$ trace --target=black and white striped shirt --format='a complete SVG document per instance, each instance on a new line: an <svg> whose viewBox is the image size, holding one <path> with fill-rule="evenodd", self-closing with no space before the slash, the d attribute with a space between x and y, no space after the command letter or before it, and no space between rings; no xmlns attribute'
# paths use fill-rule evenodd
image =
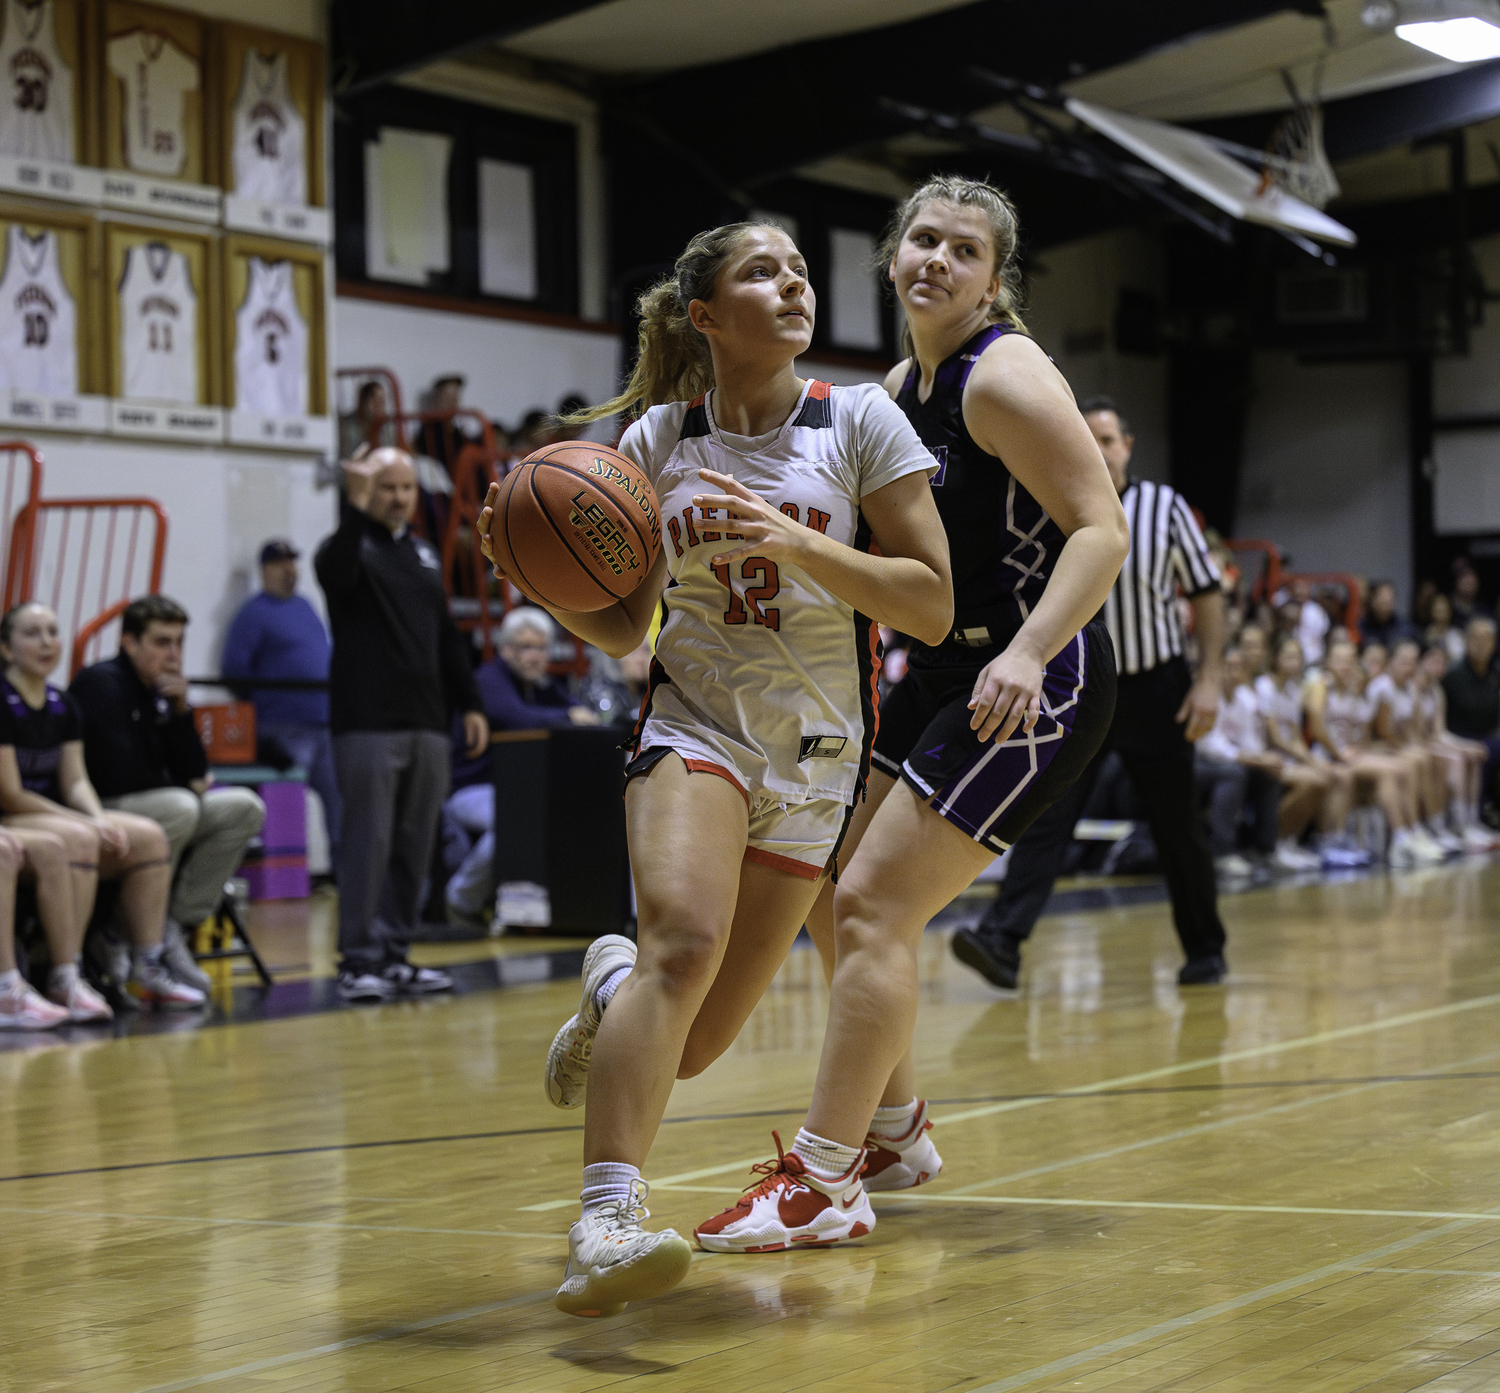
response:
<svg viewBox="0 0 1500 1393"><path fill-rule="evenodd" d="M1222 576L1189 506L1172 487L1148 481L1132 481L1121 498L1130 531L1130 549L1119 577L1105 604L1104 616L1114 645L1119 672L1126 674L1145 672L1182 654L1184 638L1176 597L1178 582L1189 597L1216 589Z"/></svg>

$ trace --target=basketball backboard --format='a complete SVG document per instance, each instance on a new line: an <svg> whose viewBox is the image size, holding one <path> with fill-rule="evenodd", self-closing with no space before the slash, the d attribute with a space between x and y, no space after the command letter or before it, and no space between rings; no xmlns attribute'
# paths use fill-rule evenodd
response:
<svg viewBox="0 0 1500 1393"><path fill-rule="evenodd" d="M1180 185L1235 218L1325 242L1351 247L1358 243L1354 232L1324 213L1271 184L1262 192L1260 174L1226 154L1202 135L1168 123L1120 112L1069 96L1064 107L1076 119L1109 138Z"/></svg>

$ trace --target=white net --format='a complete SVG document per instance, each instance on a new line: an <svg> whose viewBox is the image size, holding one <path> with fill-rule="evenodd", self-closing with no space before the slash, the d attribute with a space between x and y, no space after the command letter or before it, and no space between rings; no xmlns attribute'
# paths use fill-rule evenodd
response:
<svg viewBox="0 0 1500 1393"><path fill-rule="evenodd" d="M1264 156L1262 192L1272 183L1289 194L1320 210L1340 194L1341 189L1324 147L1322 108L1316 97L1303 99L1288 72L1282 75L1293 101L1293 109L1277 126L1266 148Z"/></svg>

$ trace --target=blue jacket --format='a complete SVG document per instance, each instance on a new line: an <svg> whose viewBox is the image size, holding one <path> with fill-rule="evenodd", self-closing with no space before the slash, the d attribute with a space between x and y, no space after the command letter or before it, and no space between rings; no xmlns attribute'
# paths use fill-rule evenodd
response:
<svg viewBox="0 0 1500 1393"><path fill-rule="evenodd" d="M299 594L284 600L261 591L245 602L234 619L225 642L222 664L223 676L327 681L332 644L321 620L309 602ZM256 689L251 692L259 725L292 724L328 725L329 701L327 690L292 690Z"/></svg>
<svg viewBox="0 0 1500 1393"><path fill-rule="evenodd" d="M475 677L484 711L492 731L560 728L573 725L567 711L575 702L556 679L546 675L536 684L522 683L498 655L477 669ZM454 720L453 790L490 779L489 752L470 760L465 753L460 720Z"/></svg>

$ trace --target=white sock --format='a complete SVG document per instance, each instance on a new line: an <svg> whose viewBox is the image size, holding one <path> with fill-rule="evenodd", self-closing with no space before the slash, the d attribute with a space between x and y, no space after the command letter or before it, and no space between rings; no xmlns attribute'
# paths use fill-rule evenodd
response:
<svg viewBox="0 0 1500 1393"><path fill-rule="evenodd" d="M161 964L165 944L159 943L149 948L139 948L134 951L134 962L138 965L157 965Z"/></svg>
<svg viewBox="0 0 1500 1393"><path fill-rule="evenodd" d="M860 1150L815 1135L800 1127L792 1149L804 1163L810 1176L825 1183L842 1179L852 1170L860 1155Z"/></svg>
<svg viewBox="0 0 1500 1393"><path fill-rule="evenodd" d="M19 992L23 984L19 969L13 969L0 973L0 995L12 995Z"/></svg>
<svg viewBox="0 0 1500 1393"><path fill-rule="evenodd" d="M53 967L49 975L49 988L57 992L65 992L71 989L78 978L78 964L74 962Z"/></svg>
<svg viewBox="0 0 1500 1393"><path fill-rule="evenodd" d="M1402 846L1411 840L1411 829L1407 828L1397 828L1393 830L1391 841L1392 847Z"/></svg>
<svg viewBox="0 0 1500 1393"><path fill-rule="evenodd" d="M1427 826L1432 833L1440 834L1446 831L1445 820L1441 814L1434 814L1427 819Z"/></svg>
<svg viewBox="0 0 1500 1393"><path fill-rule="evenodd" d="M632 969L628 967L619 969L609 977L596 993L595 997L596 1003L601 1013L606 1008L623 981L629 974Z"/></svg>
<svg viewBox="0 0 1500 1393"><path fill-rule="evenodd" d="M583 1172L584 1187L580 1195L585 1217L607 1203L629 1202L632 1181L641 1179L639 1168L623 1163L602 1162L584 1166Z"/></svg>
<svg viewBox="0 0 1500 1393"><path fill-rule="evenodd" d="M911 1129L918 1106L918 1100L914 1097L908 1104L891 1107L877 1107L870 1129L871 1135L889 1140L905 1136Z"/></svg>

